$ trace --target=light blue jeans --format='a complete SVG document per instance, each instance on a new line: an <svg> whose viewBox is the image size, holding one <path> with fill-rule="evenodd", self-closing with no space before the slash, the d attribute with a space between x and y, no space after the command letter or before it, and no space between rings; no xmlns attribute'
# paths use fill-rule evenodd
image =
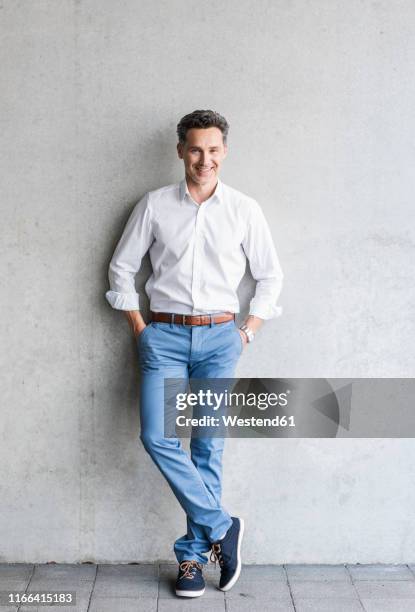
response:
<svg viewBox="0 0 415 612"><path fill-rule="evenodd" d="M137 338L141 379L140 400L141 439L145 448L167 481L186 514L187 522L187 533L174 542L174 552L179 563L185 559L208 563L204 553L209 552L212 543L222 537L232 524L230 515L221 504L222 457L224 448L224 437L190 438L190 456L182 447L181 441L176 437L164 438L164 378L182 379L186 391L189 378L233 378L236 365L243 349L243 343L235 321L231 321L194 327L161 322L150 322Z"/></svg>

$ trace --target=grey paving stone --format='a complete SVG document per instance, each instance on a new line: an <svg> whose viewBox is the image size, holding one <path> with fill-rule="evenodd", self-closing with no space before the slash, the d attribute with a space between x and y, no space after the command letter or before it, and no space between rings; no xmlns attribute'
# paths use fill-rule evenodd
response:
<svg viewBox="0 0 415 612"><path fill-rule="evenodd" d="M373 599L363 599L362 603L366 612L414 612L415 608L413 599L407 599L403 598L395 599L385 599L375 598Z"/></svg>
<svg viewBox="0 0 415 612"><path fill-rule="evenodd" d="M193 612L225 612L225 604L224 600L221 602L215 602L213 608L212 604L212 600L206 599L204 594L203 596L189 600L185 600L186 598L164 599L160 599L158 602L158 612L189 612L190 609Z"/></svg>
<svg viewBox="0 0 415 612"><path fill-rule="evenodd" d="M108 576L108 577L97 579L93 592L95 597L113 597L147 598L152 599L157 598L158 592L158 581L155 579L147 580L143 579L139 580L133 576Z"/></svg>
<svg viewBox="0 0 415 612"><path fill-rule="evenodd" d="M285 567L289 581L294 580L298 581L302 580L311 581L339 581L350 582L350 576L345 566L341 565L313 564L314 565L294 564L286 564Z"/></svg>
<svg viewBox="0 0 415 612"><path fill-rule="evenodd" d="M178 565L176 564L160 564L159 567L159 577L167 577L171 578L173 577L177 577L178 571Z"/></svg>
<svg viewBox="0 0 415 612"><path fill-rule="evenodd" d="M34 567L32 564L16 563L9 563L11 564L4 563L0 563L0 578L12 578L24 580L29 579L32 573Z"/></svg>
<svg viewBox="0 0 415 612"><path fill-rule="evenodd" d="M355 587L361 599L371 599L375 598L382 599L413 598L415 599L415 581L356 581ZM415 609L415 601L414 602L414 611Z"/></svg>
<svg viewBox="0 0 415 612"><path fill-rule="evenodd" d="M327 598L295 599L295 606L296 612L363 612L363 607L358 599L352 599L348 598L340 599L333 597Z"/></svg>
<svg viewBox="0 0 415 612"><path fill-rule="evenodd" d="M356 599L358 597L352 583L338 580L336 581L321 581L291 580L290 585L294 600L294 604L297 599L323 598L327 598L331 597L336 598L345 598Z"/></svg>
<svg viewBox="0 0 415 612"><path fill-rule="evenodd" d="M10 595L12 591L13 590L5 589L1 589L0 608L1 612L16 612L19 606L10 603ZM24 591L24 589L21 590Z"/></svg>
<svg viewBox="0 0 415 612"><path fill-rule="evenodd" d="M151 599L147 598L143 599L116 597L117 598L109 597L93 597L88 612L157 612L157 599ZM61 612L65 612L64 607ZM72 609L68 609L69 612Z"/></svg>
<svg viewBox="0 0 415 612"><path fill-rule="evenodd" d="M52 580L33 583L31 581L27 588L27 592L34 593L40 592L53 593L59 592L72 593L75 595L77 601L89 598L93 588L93 583L91 582L74 584L74 583L67 584L63 582L59 582Z"/></svg>
<svg viewBox="0 0 415 612"><path fill-rule="evenodd" d="M30 582L27 588L27 592L35 593L40 591L45 592L71 592L75 593L77 599L82 598L89 597L93 587L93 582L87 581L79 582L77 583L61 581L50 579L51 580L33 581Z"/></svg>
<svg viewBox="0 0 415 612"><path fill-rule="evenodd" d="M392 565L374 564L362 565L358 564L356 565L347 565L353 579L353 581L364 580L414 580L415 576L406 565Z"/></svg>
<svg viewBox="0 0 415 612"><path fill-rule="evenodd" d="M153 578L157 579L159 571L157 563L144 563L142 564L99 564L97 573L97 577L118 576L129 576L137 578L151 579Z"/></svg>
<svg viewBox="0 0 415 612"><path fill-rule="evenodd" d="M294 612L294 607L291 600L287 601L277 600L277 601L269 599L270 600L254 599L248 598L247 600L239 599L229 599L226 603L226 612L254 612L255 610L258 612ZM253 610L253 604L255 607Z"/></svg>
<svg viewBox="0 0 415 612"><path fill-rule="evenodd" d="M72 581L76 582L81 581L94 581L97 568L97 566L92 564L35 564L32 580L48 580L55 579L60 581L63 580L68 582Z"/></svg>
<svg viewBox="0 0 415 612"><path fill-rule="evenodd" d="M32 592L37 590L42 591L60 591L64 590L71 591L76 591L80 593L84 590L89 593L92 588L97 568L93 565L87 565L83 566L79 565L61 564L40 564L35 566L33 575L30 581L29 588Z"/></svg>
<svg viewBox="0 0 415 612"><path fill-rule="evenodd" d="M0 591L12 590L13 591L24 591L29 583L30 578L20 579L21 578L16 578L0 577Z"/></svg>
<svg viewBox="0 0 415 612"><path fill-rule="evenodd" d="M243 599L258 600L276 600L284 602L288 602L291 601L290 591L287 583L282 581L265 581L247 580L240 578L232 589L225 593L225 599L237 599L242 601Z"/></svg>
<svg viewBox="0 0 415 612"><path fill-rule="evenodd" d="M287 580L286 574L283 565L243 565L241 572L241 579L261 581L281 581L286 582Z"/></svg>
<svg viewBox="0 0 415 612"><path fill-rule="evenodd" d="M143 599L142 598L156 599L158 594L158 569L157 564L129 565L117 565L99 564L94 587L94 597L118 597Z"/></svg>

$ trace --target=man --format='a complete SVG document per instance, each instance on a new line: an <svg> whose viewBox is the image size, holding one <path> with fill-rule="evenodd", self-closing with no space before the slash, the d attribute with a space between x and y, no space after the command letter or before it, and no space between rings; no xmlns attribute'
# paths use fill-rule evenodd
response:
<svg viewBox="0 0 415 612"><path fill-rule="evenodd" d="M235 585L241 570L241 544L244 528L243 520L229 515L221 503L222 457L225 440L221 437L191 438L189 458L176 437L164 437L164 378L182 379L185 385L192 379L232 378L240 355L248 342L252 342L263 321L279 316L282 310L277 304L283 277L268 225L260 207L255 200L224 184L218 176L227 153L228 122L220 115L210 110L197 110L181 118L177 128L178 140L177 151L184 164L185 177L181 182L148 192L135 206L115 250L109 268L110 289L105 296L113 308L124 311L137 342L141 374L140 399L141 439L145 448L167 481L186 514L188 532L174 543L174 549L179 565L176 592L178 596L195 597L202 595L205 588L201 567L208 561L204 553L211 551L211 557L219 561L221 572L219 588L225 592ZM247 319L238 330L234 314L239 312L237 289L245 271L246 257L257 283ZM153 271L145 286L150 302L150 321L147 326L140 313L140 304L134 280L144 255L149 250Z"/></svg>

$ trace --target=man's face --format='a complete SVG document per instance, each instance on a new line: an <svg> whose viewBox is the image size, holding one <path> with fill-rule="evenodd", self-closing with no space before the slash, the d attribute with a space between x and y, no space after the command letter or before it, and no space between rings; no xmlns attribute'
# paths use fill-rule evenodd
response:
<svg viewBox="0 0 415 612"><path fill-rule="evenodd" d="M185 174L194 182L200 185L211 184L215 184L222 162L226 156L227 152L227 147L223 142L222 131L216 127L208 128L193 128L187 131L185 145L178 143L177 148L179 158L183 159L185 167Z"/></svg>

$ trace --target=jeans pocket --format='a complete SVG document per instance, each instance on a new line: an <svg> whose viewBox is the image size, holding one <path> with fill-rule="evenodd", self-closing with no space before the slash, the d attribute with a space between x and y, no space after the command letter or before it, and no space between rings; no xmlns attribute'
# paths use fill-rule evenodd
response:
<svg viewBox="0 0 415 612"><path fill-rule="evenodd" d="M137 346L140 346L142 342L144 336L146 336L148 332L152 325L152 324L150 321L143 330L136 338Z"/></svg>

